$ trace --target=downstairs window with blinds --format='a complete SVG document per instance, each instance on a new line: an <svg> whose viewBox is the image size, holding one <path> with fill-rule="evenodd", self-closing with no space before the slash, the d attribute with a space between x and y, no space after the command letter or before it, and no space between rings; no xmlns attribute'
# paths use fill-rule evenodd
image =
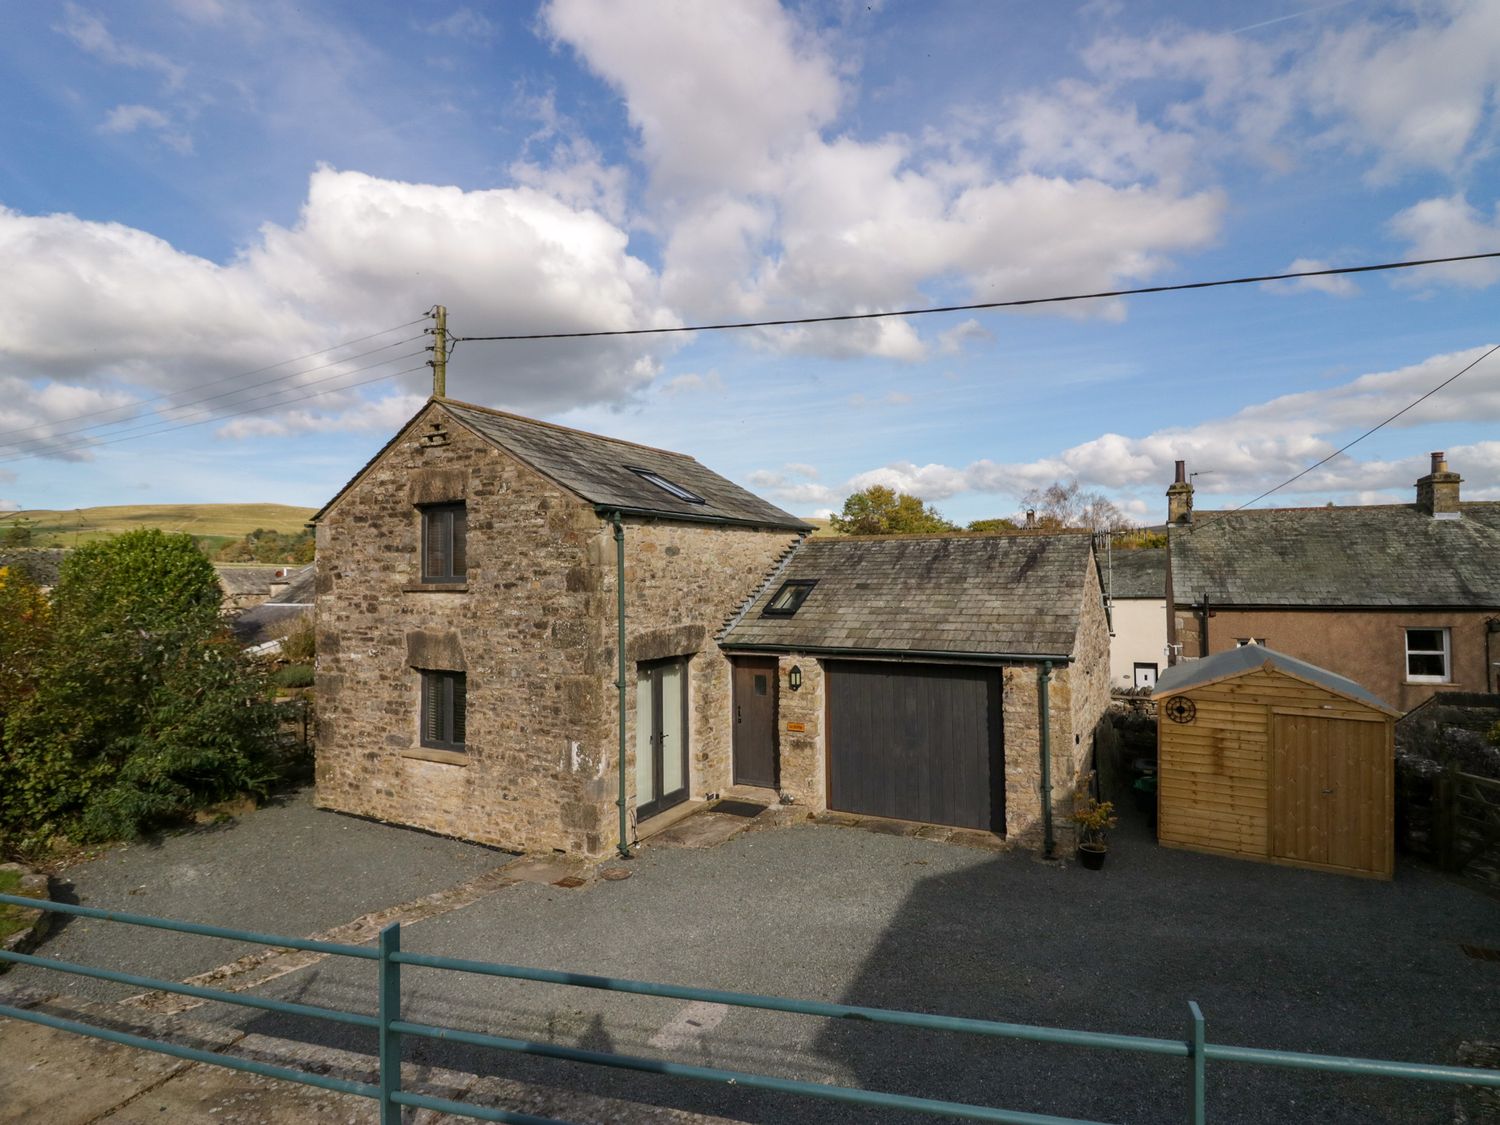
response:
<svg viewBox="0 0 1500 1125"><path fill-rule="evenodd" d="M465 748L466 674L462 672L442 671L422 671L421 723L421 743L423 747L463 752Z"/></svg>

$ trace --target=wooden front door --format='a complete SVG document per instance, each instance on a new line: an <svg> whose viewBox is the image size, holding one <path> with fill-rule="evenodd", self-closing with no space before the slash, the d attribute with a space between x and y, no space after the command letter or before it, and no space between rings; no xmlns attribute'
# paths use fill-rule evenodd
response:
<svg viewBox="0 0 1500 1125"><path fill-rule="evenodd" d="M1381 722L1278 713L1272 715L1270 827L1270 856L1298 863L1389 875L1393 822L1388 724Z"/></svg>
<svg viewBox="0 0 1500 1125"><path fill-rule="evenodd" d="M778 787L777 722L777 662L775 658L740 658L734 663L733 682L734 725L733 730L733 779L735 783L773 788Z"/></svg>
<svg viewBox="0 0 1500 1125"><path fill-rule="evenodd" d="M688 799L687 677L685 659L674 659L638 665L636 708L636 800L638 820L643 820Z"/></svg>

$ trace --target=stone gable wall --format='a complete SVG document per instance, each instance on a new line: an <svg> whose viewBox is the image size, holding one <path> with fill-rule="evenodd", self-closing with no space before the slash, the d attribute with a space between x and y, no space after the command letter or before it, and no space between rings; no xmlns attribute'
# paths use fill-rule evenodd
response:
<svg viewBox="0 0 1500 1125"><path fill-rule="evenodd" d="M613 676L596 643L609 607L601 592L598 551L600 521L591 507L448 419L445 443L427 444L428 421L443 414L434 406L351 487L318 526L318 719L317 803L325 807L518 850L600 851L608 831L583 788L611 768L615 744L603 682ZM466 669L468 693L466 753L460 756L422 750L418 737L419 661ZM420 586L420 517L415 501L465 500L468 513L468 580L462 588L443 590Z"/></svg>

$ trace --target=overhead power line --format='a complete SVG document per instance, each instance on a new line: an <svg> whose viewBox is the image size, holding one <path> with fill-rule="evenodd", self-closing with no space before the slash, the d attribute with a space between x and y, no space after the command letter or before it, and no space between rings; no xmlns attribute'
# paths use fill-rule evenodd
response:
<svg viewBox="0 0 1500 1125"><path fill-rule="evenodd" d="M1500 350L1500 344L1496 344L1451 376L1434 386L1407 405L1370 428L1337 450L1305 468L1293 476L1237 507L1219 513L1201 522L1190 525L1190 532L1196 532L1230 515L1243 510L1293 483L1342 454L1413 409L1418 405L1454 382Z"/></svg>
<svg viewBox="0 0 1500 1125"><path fill-rule="evenodd" d="M318 371L351 363L357 359L372 355L421 339L419 334L339 359L226 391L157 408L157 412L178 411L235 395L240 395ZM44 437L25 439L15 444L21 449L33 444L45 446L60 438L104 430L130 422L131 418L121 418L62 431ZM379 360L350 371L341 371L300 385L311 386L380 366L386 363L397 362L423 353L419 351ZM116 431L113 436L159 425L159 420L141 422ZM301 389L295 386L267 392L272 395ZM0 433L0 441L9 433L24 432L25 428ZM264 398L265 394L252 396L245 401L254 402ZM236 410L219 416L226 418L245 411ZM141 403L131 403L127 409L136 410ZM168 396L157 396L158 401Z"/></svg>
<svg viewBox="0 0 1500 1125"><path fill-rule="evenodd" d="M1500 251L1458 256L1394 262L1115 290L976 303L796 318L716 323L673 327L463 336L451 335L452 342L518 341L654 335L774 327L783 327L970 311L979 311L1224 287L1306 278L1357 274L1499 258Z"/></svg>
<svg viewBox="0 0 1500 1125"><path fill-rule="evenodd" d="M147 433L108 438L79 445L78 449L92 449L100 446L113 444L224 421L252 413L251 411L237 411L188 422L171 425ZM343 392L427 369L427 363L387 373L344 386L327 388L309 394L297 396L268 406L287 406L332 394ZM43 455L39 452L0 459L0 463L27 459ZM47 453L58 452L47 449Z"/></svg>
<svg viewBox="0 0 1500 1125"><path fill-rule="evenodd" d="M360 337L349 340L315 351L257 368L233 373L210 380L199 386L208 387L261 374L294 363L313 358L407 328L426 320L425 316L401 324ZM83 418L94 417L106 414L134 411L156 402L168 401L172 396L168 394L156 394L116 407L107 407L81 412L72 416L68 421L76 421ZM250 386L264 385L328 366L338 362L344 362L415 339L421 336L412 336L404 340L339 360L323 364L258 384L250 384ZM0 431L0 440L15 433L27 432L34 427L26 426ZM74 432L103 427L114 424L114 422L101 422ZM125 421L122 418L115 421Z"/></svg>

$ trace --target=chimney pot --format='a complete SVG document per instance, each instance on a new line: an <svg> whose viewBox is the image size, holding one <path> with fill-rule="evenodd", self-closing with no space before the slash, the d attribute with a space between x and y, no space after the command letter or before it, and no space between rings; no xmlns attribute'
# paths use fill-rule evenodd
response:
<svg viewBox="0 0 1500 1125"><path fill-rule="evenodd" d="M1416 482L1416 497L1418 509L1437 519L1461 519L1460 488L1462 481L1459 474L1449 470L1444 451L1433 451L1431 455L1431 472Z"/></svg>
<svg viewBox="0 0 1500 1125"><path fill-rule="evenodd" d="M1175 465L1175 479L1174 483L1187 483L1185 464L1185 460L1176 460Z"/></svg>

